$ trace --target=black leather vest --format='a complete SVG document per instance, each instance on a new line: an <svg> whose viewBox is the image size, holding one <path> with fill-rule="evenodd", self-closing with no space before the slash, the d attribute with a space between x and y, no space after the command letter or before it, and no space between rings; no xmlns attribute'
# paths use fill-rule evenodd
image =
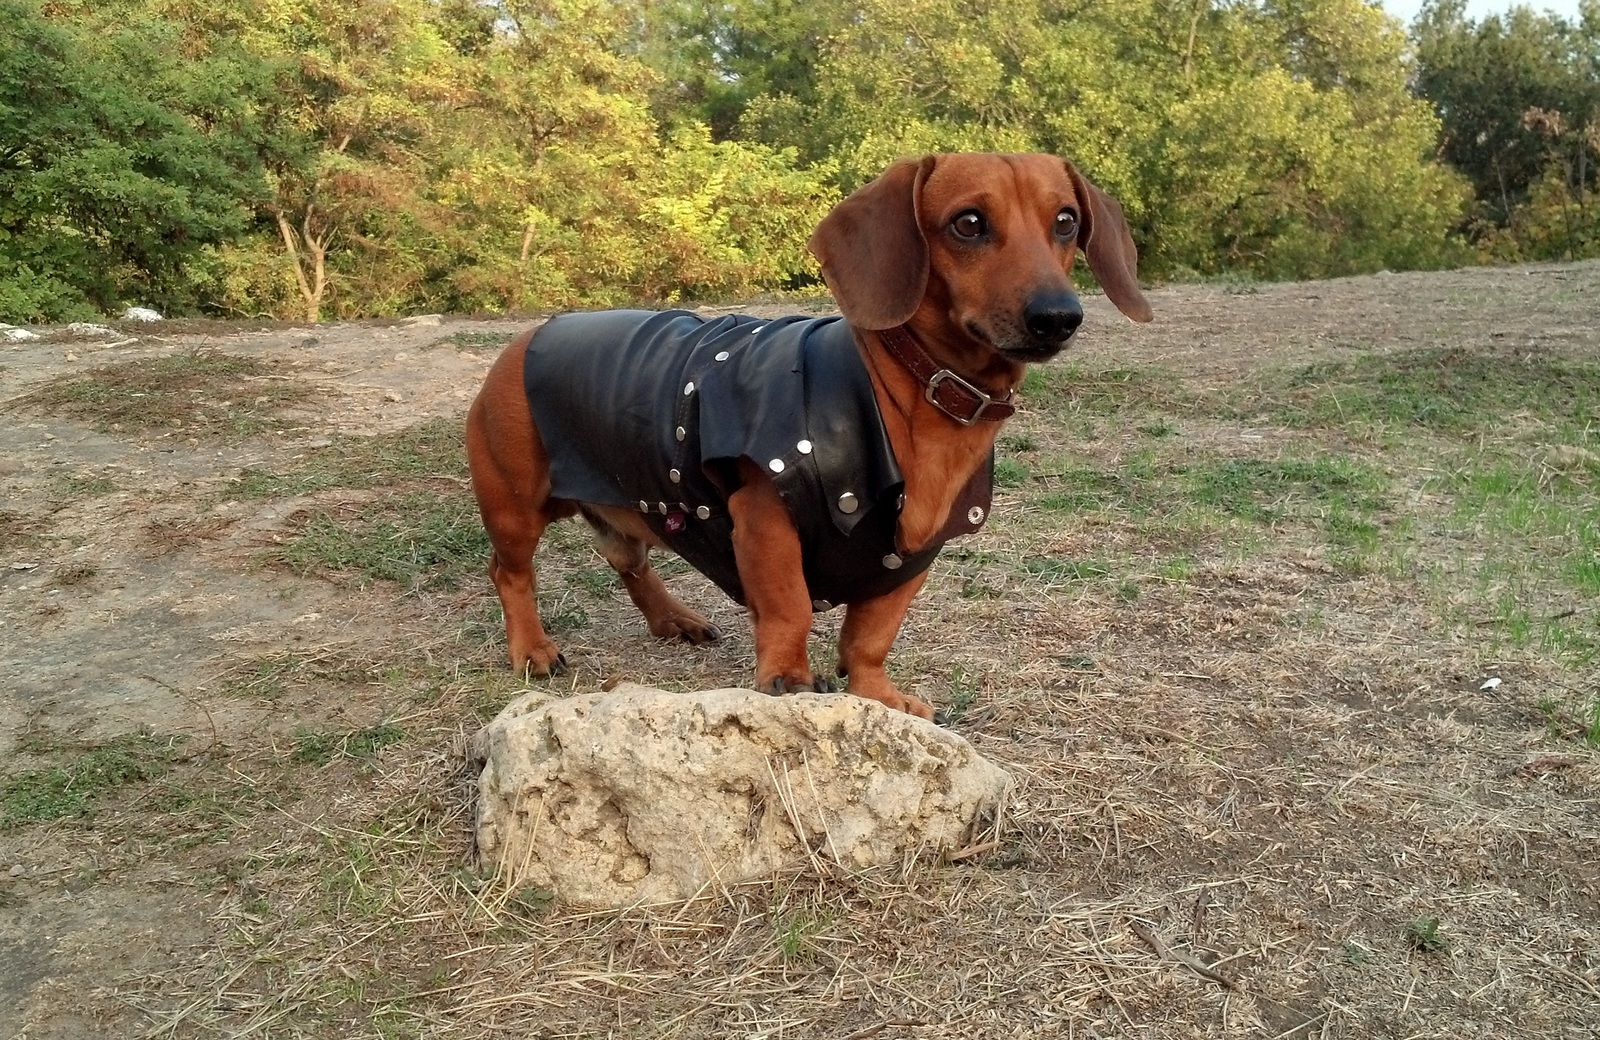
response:
<svg viewBox="0 0 1600 1040"><path fill-rule="evenodd" d="M726 504L737 458L748 457L767 472L790 512L802 542L805 577L815 609L875 598L927 569L946 540L978 529L987 517L993 456L967 487L981 492L981 505L954 517L931 545L911 555L897 552L895 536L904 483L887 436L867 371L847 322L840 318L726 316L708 319L683 311L607 311L554 316L532 337L525 355L524 383L535 423L549 456L553 498L637 509L664 543L743 605Z"/></svg>

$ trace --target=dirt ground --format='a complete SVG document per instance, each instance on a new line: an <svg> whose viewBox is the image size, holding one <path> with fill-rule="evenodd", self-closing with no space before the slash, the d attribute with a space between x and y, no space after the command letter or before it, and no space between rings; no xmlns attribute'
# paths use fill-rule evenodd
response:
<svg viewBox="0 0 1600 1040"><path fill-rule="evenodd" d="M1498 621L1486 561L1517 554L1514 536L1443 506L1428 448L1353 424L1296 425L1248 401L1306 366L1418 349L1600 363L1600 264L1382 275L1312 284L1170 286L1152 292L1157 322L1135 328L1094 297L1080 344L1007 431L1022 475L1001 491L990 528L939 563L891 662L900 681L957 714L953 726L1019 780L1004 847L976 863L911 865L891 876L777 879L714 905L607 915L525 904L466 871L470 798L463 743L519 686L498 664L503 641L459 461L380 478L364 444L398 444L418 429L449 440L497 347L528 321L455 319L317 326L118 325L110 336L51 330L43 341L0 345L0 771L14 799L0 833L0 1037L191 1036L1306 1037L1600 1037L1600 755L1583 722L1600 689L1594 656L1569 649L1597 634L1597 604L1559 583L1528 583L1532 615L1564 618L1567 643L1518 635ZM575 528L545 552L544 611L575 670L557 683L583 691L620 678L684 689L749 681L750 633L733 606L695 574L667 567L679 595L710 610L729 638L706 649L655 644ZM1073 511L1050 504L1078 492L1063 459L1110 478L1180 451L1191 466L1300 456L1357 461L1384 486L1360 566L1350 566L1318 517L1190 522L1194 513L1123 499L1126 482ZM434 538L462 538L392 574L324 547L342 531L407 530L397 503L434 499L451 506ZM170 419L171 392L125 390L115 417L87 383L117 381L113 366L218 355L260 362L188 390ZM1529 468L1542 466L1535 411L1501 417L1526 442ZM1070 387L1072 373L1114 395L1109 404ZM819 655L839 618L818 617Z"/></svg>

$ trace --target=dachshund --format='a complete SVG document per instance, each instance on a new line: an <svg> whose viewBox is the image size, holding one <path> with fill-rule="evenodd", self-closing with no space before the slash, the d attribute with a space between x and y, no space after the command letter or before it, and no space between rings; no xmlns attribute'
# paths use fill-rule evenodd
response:
<svg viewBox="0 0 1600 1040"><path fill-rule="evenodd" d="M929 720L933 708L892 684L884 665L910 603L944 541L977 530L988 516L994 443L1029 364L1047 361L1069 344L1084 316L1069 276L1079 249L1111 302L1131 321L1148 322L1153 314L1137 282L1137 252L1120 205L1060 157L1040 154L941 154L899 161L834 207L808 241L843 317L774 319L626 310L560 315L515 339L493 364L466 418L472 487L493 549L488 570L504 610L511 666L538 677L564 671L567 662L544 630L538 613L533 555L548 523L580 513L654 635L702 643L721 637L712 622L674 597L649 563L650 546L674 550L749 610L756 644L756 689L774 694L835 688L809 665L807 642L814 612L844 605L836 672L850 692Z"/></svg>

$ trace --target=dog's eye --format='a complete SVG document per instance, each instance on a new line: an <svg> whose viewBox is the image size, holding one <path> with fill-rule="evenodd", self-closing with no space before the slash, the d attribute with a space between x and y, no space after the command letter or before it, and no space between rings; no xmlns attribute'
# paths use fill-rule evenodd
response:
<svg viewBox="0 0 1600 1040"><path fill-rule="evenodd" d="M951 223L952 230L957 237L969 240L980 238L986 231L987 226L982 214L975 210L967 210L957 215Z"/></svg>
<svg viewBox="0 0 1600 1040"><path fill-rule="evenodd" d="M1079 218L1077 212L1070 208L1064 208L1057 215L1055 219L1055 234L1061 239L1071 239L1076 237L1079 225Z"/></svg>

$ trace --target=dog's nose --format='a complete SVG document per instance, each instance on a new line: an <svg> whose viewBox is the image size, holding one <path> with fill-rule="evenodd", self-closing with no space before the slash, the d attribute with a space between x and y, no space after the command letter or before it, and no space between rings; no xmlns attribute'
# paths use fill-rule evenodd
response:
<svg viewBox="0 0 1600 1040"><path fill-rule="evenodd" d="M1082 305L1076 295L1070 292L1050 292L1037 294L1028 300L1024 310L1024 324L1030 336L1042 343L1060 343L1069 338L1075 331L1083 319Z"/></svg>

